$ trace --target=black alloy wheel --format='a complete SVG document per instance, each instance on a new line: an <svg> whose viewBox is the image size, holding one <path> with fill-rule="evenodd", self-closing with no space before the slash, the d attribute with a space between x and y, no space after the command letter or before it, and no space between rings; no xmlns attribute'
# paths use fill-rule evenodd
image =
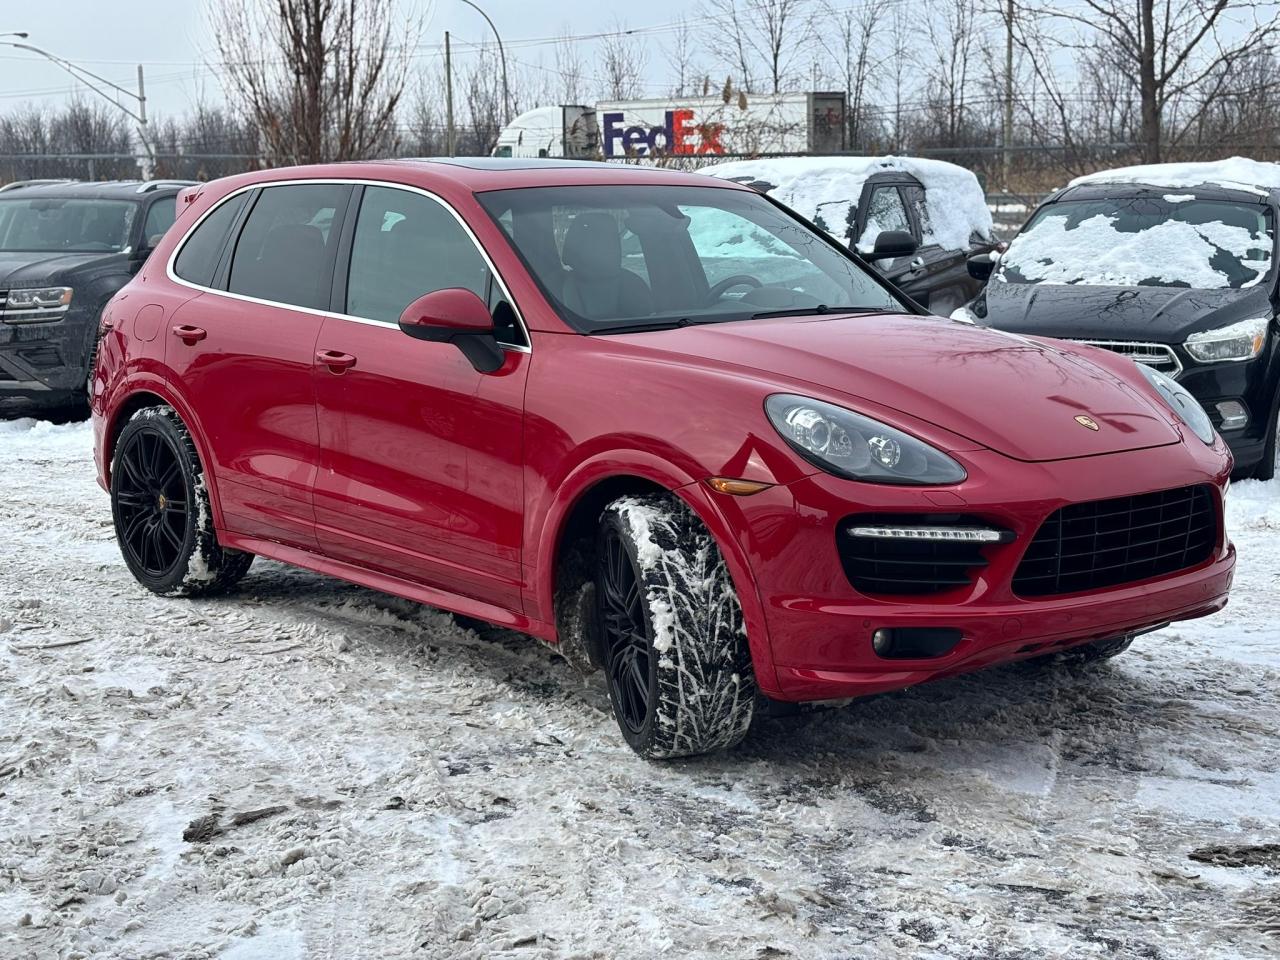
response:
<svg viewBox="0 0 1280 960"><path fill-rule="evenodd" d="M605 671L618 718L632 737L640 736L649 720L654 681L651 643L647 618L643 607L641 577L627 545L616 529L610 529L604 539L604 554L601 575L600 618Z"/></svg>
<svg viewBox="0 0 1280 960"><path fill-rule="evenodd" d="M139 431L127 438L125 447L120 451L117 466L119 473L115 495L121 545L130 564L149 578L160 580L171 576L178 564L184 563L190 551L189 538L192 534L187 486L178 453L168 437L157 431Z"/></svg>

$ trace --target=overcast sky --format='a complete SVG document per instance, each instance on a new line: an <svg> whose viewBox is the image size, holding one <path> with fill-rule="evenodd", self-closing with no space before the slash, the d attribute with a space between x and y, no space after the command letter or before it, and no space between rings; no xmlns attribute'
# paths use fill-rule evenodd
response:
<svg viewBox="0 0 1280 960"><path fill-rule="evenodd" d="M201 95L214 102L222 98L216 72L210 69L214 48L206 21L205 3L198 0L46 0L42 3L0 3L0 32L27 31L33 43L133 89L137 63L145 65L149 106L154 115L184 114ZM641 5L614 0L556 0L552 3L523 0L479 0L511 47L510 58L552 65L552 47L519 45L521 39L613 29L616 16L628 27L647 27L694 14L694 5L680 0L651 0ZM0 46L0 112L23 102L58 104L74 94L75 84L58 67L26 52ZM483 41L492 36L481 16L456 0L399 0L404 11L427 16L422 43L439 45L447 28L461 41L459 56L466 57L465 41ZM658 43L651 43L649 65L658 93L668 73L658 56ZM423 58L437 55L428 49Z"/></svg>

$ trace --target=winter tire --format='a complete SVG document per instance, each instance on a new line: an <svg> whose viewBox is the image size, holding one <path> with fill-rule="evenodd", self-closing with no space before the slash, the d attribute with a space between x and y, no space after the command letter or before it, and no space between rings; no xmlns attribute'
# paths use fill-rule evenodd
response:
<svg viewBox="0 0 1280 960"><path fill-rule="evenodd" d="M202 467L189 431L171 406L153 406L135 412L121 432L112 460L111 483L112 509L117 539L128 568L140 583L153 592L163 595L201 596L225 592L234 586L249 569L254 555L222 548L217 542Z"/></svg>
<svg viewBox="0 0 1280 960"><path fill-rule="evenodd" d="M757 691L740 606L726 565L711 535L688 507L670 495L619 498L605 509L600 523L596 575L598 641L615 716L626 741L640 756L655 759L695 755L733 746L743 740L751 721Z"/></svg>

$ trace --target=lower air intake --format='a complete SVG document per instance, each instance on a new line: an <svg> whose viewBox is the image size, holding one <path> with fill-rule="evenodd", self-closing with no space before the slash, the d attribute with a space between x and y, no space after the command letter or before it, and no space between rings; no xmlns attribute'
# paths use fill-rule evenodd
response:
<svg viewBox="0 0 1280 960"><path fill-rule="evenodd" d="M1200 485L1153 493L1070 505L1057 510L1042 524L1015 573L1012 589L1022 597L1040 597L1103 589L1171 574L1200 564L1208 560L1218 540L1218 520L1212 486Z"/></svg>

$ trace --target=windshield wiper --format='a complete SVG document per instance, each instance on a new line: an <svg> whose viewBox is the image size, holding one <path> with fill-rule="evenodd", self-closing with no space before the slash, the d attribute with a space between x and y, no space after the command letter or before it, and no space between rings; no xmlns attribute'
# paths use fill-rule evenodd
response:
<svg viewBox="0 0 1280 960"><path fill-rule="evenodd" d="M857 306L830 306L823 303L812 307L802 307L776 310L756 313L751 315L751 319L761 319L794 316L859 313L877 313L884 312L889 308L879 307Z"/></svg>
<svg viewBox="0 0 1280 960"><path fill-rule="evenodd" d="M744 319L740 314L726 317L717 317L693 319L688 317L666 320L656 320L652 321L610 326L589 331L591 335L604 334L643 332L675 329L698 325L703 325Z"/></svg>

